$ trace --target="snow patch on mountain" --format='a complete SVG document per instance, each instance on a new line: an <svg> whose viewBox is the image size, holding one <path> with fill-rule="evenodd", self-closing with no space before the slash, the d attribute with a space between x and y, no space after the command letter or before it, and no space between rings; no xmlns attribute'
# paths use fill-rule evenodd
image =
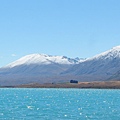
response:
<svg viewBox="0 0 120 120"><path fill-rule="evenodd" d="M111 49L100 54L96 55L91 58L88 58L80 62L90 61L95 60L110 60L116 58L120 58L120 46L115 46L117 47L114 47Z"/></svg>
<svg viewBox="0 0 120 120"><path fill-rule="evenodd" d="M31 54L26 56L25 56L19 59L14 62L11 63L4 67L5 68L12 68L16 66L25 65L36 64L41 65L56 64L69 64L67 65L72 64L70 65L74 64L72 65L77 64L79 63L79 59L78 58L76 59L69 58L65 56L55 56L43 54Z"/></svg>

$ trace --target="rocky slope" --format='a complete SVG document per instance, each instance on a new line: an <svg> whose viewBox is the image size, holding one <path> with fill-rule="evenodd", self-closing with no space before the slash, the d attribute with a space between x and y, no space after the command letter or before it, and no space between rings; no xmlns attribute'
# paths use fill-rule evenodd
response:
<svg viewBox="0 0 120 120"><path fill-rule="evenodd" d="M80 64L75 65L63 73L63 74L78 75L87 80L106 80L110 78L112 76L118 71L120 70L120 46L116 46L118 47L115 47L105 52L88 59L84 60L85 61L80 62Z"/></svg>

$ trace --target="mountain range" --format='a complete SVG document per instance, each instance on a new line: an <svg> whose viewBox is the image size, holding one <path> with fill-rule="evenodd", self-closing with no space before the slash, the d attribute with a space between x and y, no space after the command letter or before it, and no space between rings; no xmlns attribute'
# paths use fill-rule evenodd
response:
<svg viewBox="0 0 120 120"><path fill-rule="evenodd" d="M67 82L71 79L75 79L79 81L101 81L116 80L120 80L120 46L116 46L109 50L93 57L91 58L84 59L76 58L69 58L65 56L55 56L43 54L33 54L25 56L1 68L0 69L0 84L1 86L6 85L15 85L31 83L35 82L40 83L48 83L55 82L53 83L62 82Z"/></svg>
<svg viewBox="0 0 120 120"><path fill-rule="evenodd" d="M117 78L118 74L119 76L120 70L120 46L116 46L109 50L93 57L80 62L79 64L75 65L63 73L63 74L67 74L74 75L78 76L78 75L82 77L83 76L85 80L109 80L110 78L113 79L120 79L120 77Z"/></svg>

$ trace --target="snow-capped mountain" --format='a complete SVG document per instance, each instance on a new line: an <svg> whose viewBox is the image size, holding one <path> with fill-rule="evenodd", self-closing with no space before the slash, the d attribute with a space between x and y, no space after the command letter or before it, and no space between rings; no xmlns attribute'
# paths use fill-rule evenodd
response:
<svg viewBox="0 0 120 120"><path fill-rule="evenodd" d="M88 60L95 60L93 59L100 60L101 59L106 60L110 60L116 58L120 58L120 46L115 46L117 47L114 47L111 49L107 51L97 55L91 58L87 59Z"/></svg>
<svg viewBox="0 0 120 120"><path fill-rule="evenodd" d="M44 83L43 78L44 77L47 79L46 77L51 78L49 77L53 76L55 77L51 79L56 79L56 76L59 76L60 73L66 71L66 70L74 65L79 63L79 61L82 61L78 58L76 59L69 58L65 56L55 56L43 54L30 54L32 55L28 55L21 58L1 68L0 69L0 76L1 80L8 81L10 78L10 81L13 81L13 79L15 84L15 82L17 83L21 81L21 83L26 83L27 79L30 82L29 80L32 79L32 81L37 80L38 80L42 79L42 83L43 81Z"/></svg>
<svg viewBox="0 0 120 120"><path fill-rule="evenodd" d="M43 54L30 54L32 55L28 55L23 57L12 63L11 63L4 67L5 68L11 68L22 65L29 65L33 64L42 65L57 64L61 64L62 65L63 64L70 65L79 63L79 59L75 59L69 58L65 56L54 56Z"/></svg>
<svg viewBox="0 0 120 120"><path fill-rule="evenodd" d="M66 74L70 74L75 75L84 76L84 79L88 80L92 79L93 80L105 80L109 78L109 77L113 75L118 71L120 70L120 46L116 46L118 47L113 47L113 48L107 51L95 56L91 58L89 58L80 62L81 63L72 67L63 73Z"/></svg>
<svg viewBox="0 0 120 120"><path fill-rule="evenodd" d="M55 73L59 74L58 73L63 71L69 68L69 67L75 65L73 64L78 64L80 60L79 59L75 59L69 58L65 56L54 56L43 54L30 54L32 55L28 55L21 58L9 64L4 67L3 66L0 70L0 73L10 73L8 74L15 73L13 74L19 73L20 75L20 73L24 74L35 73L33 74L38 73L43 75L44 73L47 74L45 73L51 74L53 71L53 75Z"/></svg>
<svg viewBox="0 0 120 120"><path fill-rule="evenodd" d="M72 79L75 79L79 81L84 81L111 80L111 78L115 78L117 75L117 80L119 79L120 75L119 76L120 70L120 46L117 46L107 51L93 57L92 58L84 59L74 58L76 59L69 58L65 56L54 56L43 54L33 54L25 56L21 58L16 61L9 64L4 67L0 68L0 85L9 85L24 84L37 82L38 83L47 83L68 81Z"/></svg>

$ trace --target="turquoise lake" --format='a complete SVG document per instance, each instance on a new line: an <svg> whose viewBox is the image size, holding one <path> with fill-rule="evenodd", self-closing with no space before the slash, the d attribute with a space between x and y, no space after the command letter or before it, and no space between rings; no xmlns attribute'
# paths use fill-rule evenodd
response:
<svg viewBox="0 0 120 120"><path fill-rule="evenodd" d="M94 89L39 89L25 88L27 89L9 88L1 88L0 91L0 120L120 120L120 90Z"/></svg>

